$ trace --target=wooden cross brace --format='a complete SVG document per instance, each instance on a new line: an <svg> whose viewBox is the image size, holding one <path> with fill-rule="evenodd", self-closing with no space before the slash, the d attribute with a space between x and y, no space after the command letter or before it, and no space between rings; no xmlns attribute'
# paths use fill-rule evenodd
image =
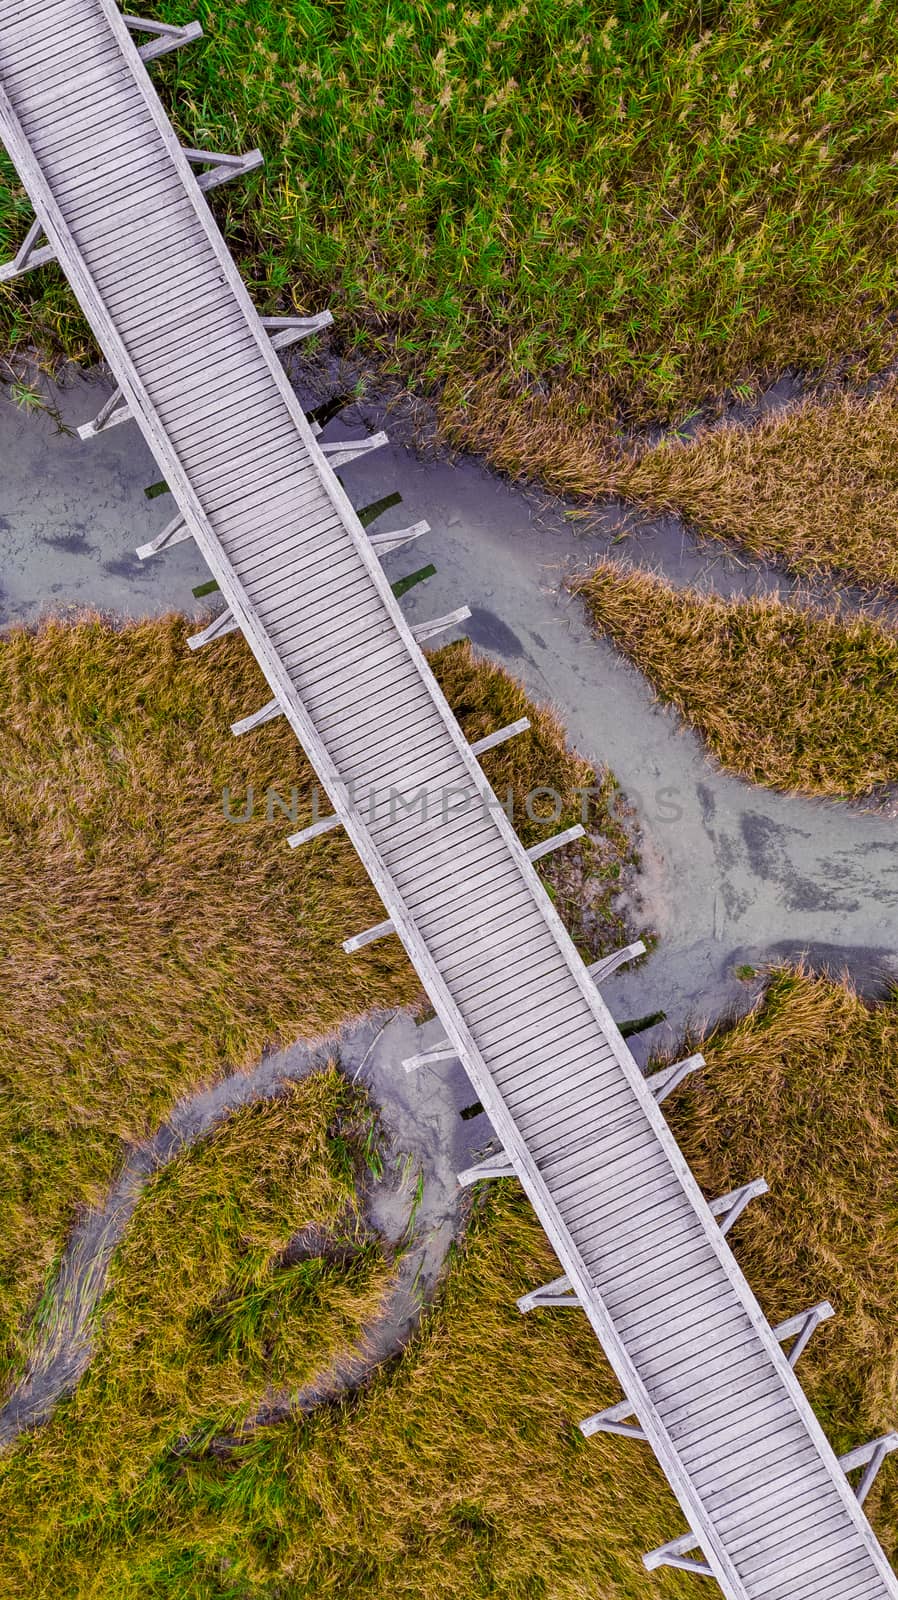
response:
<svg viewBox="0 0 898 1600"><path fill-rule="evenodd" d="M597 985L613 974L620 966L646 953L646 946L642 940L638 940L621 948L591 965L587 969L590 976Z"/></svg>
<svg viewBox="0 0 898 1600"><path fill-rule="evenodd" d="M240 155L236 155L205 151L184 147L182 152L192 166L206 167L210 169L200 173L197 179L200 190L206 192L254 169L263 164L264 158L260 150L254 149Z"/></svg>
<svg viewBox="0 0 898 1600"><path fill-rule="evenodd" d="M207 627L197 634L188 637L187 642L190 649L195 650L208 643L223 637L239 629L240 624L231 612L230 608L225 608Z"/></svg>
<svg viewBox="0 0 898 1600"><path fill-rule="evenodd" d="M131 419L131 410L127 403L117 404L123 399L121 387L116 387L93 420L78 427L77 432L79 438L85 441L101 432Z"/></svg>
<svg viewBox="0 0 898 1600"><path fill-rule="evenodd" d="M146 19L131 15L124 15L122 19L129 31L136 33L148 33L152 35L151 40L138 48L138 53L145 64L162 56L177 50L203 36L202 26L197 21L182 25L174 25L161 23L153 19Z"/></svg>
<svg viewBox="0 0 898 1600"><path fill-rule="evenodd" d="M35 219L30 226L21 246L12 260L0 266L0 282L8 282L39 266L47 264L56 260L56 250L48 243L39 247L39 242L44 233L43 224L39 219Z"/></svg>
<svg viewBox="0 0 898 1600"><path fill-rule="evenodd" d="M261 324L270 333L272 348L280 350L323 330L332 324L334 318L328 310L309 317L287 316L261 317Z"/></svg>

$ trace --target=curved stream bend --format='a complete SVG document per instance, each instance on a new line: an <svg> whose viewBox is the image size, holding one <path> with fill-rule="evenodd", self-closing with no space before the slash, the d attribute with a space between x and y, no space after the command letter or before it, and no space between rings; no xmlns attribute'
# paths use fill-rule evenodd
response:
<svg viewBox="0 0 898 1600"><path fill-rule="evenodd" d="M437 575L413 588L402 602L411 622L421 622L467 602L474 612L467 628L475 644L511 671L534 697L556 704L572 742L594 765L609 766L638 810L644 843L643 903L660 944L642 968L616 975L605 993L618 1017L667 1011L668 1027L635 1041L640 1060L655 1042L674 1049L687 1024L752 998L736 977L737 966L808 952L815 959L848 964L864 989L898 976L898 859L893 819L841 805L786 796L727 777L707 763L700 742L655 702L644 679L591 631L582 606L561 591L566 570L610 549L654 566L678 582L708 581L721 592L785 586L782 577L696 547L673 518L637 523L612 508L589 524L566 520L565 508L514 488L474 462L423 459L401 444L368 455L345 469L347 488L359 506L398 490L403 506L385 515L382 527L428 520L433 531L408 550L387 558L391 578L433 561ZM26 621L70 603L136 616L192 607L191 588L209 576L190 540L151 562L139 563L132 550L159 531L171 514L166 498L147 500L142 491L159 473L134 428L118 427L85 443L58 429L51 415L25 415L0 394L0 442L9 465L0 530L0 622ZM52 397L68 429L92 416L107 387L77 375ZM385 420L365 408L350 408L328 427L328 440Z"/></svg>
<svg viewBox="0 0 898 1600"><path fill-rule="evenodd" d="M409 1015L376 1014L329 1040L296 1045L265 1058L253 1072L237 1073L180 1101L153 1139L131 1149L102 1209L90 1210L78 1224L66 1244L47 1305L35 1325L26 1372L0 1409L0 1450L20 1434L47 1421L59 1400L74 1389L93 1358L96 1310L104 1292L110 1262L149 1180L166 1164L240 1108L278 1094L286 1081L298 1082L336 1057L347 1074L366 1083L380 1111L394 1150L406 1157L407 1172L401 1182L391 1168L364 1196L367 1224L393 1249L403 1246L391 1290L378 1320L367 1329L357 1347L338 1357L298 1394L271 1397L246 1426L271 1421L293 1409L308 1410L360 1384L375 1366L402 1350L434 1288L461 1219L461 1196L455 1176L485 1137L483 1117L461 1122L457 1111L470 1095L461 1071L421 1072L412 1080L401 1069L402 1058L432 1046L437 1028L431 1023L418 1030Z"/></svg>

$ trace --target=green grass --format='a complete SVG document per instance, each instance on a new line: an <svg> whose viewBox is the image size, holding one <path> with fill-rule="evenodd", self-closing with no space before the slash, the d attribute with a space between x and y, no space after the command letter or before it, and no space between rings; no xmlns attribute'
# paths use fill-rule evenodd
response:
<svg viewBox="0 0 898 1600"><path fill-rule="evenodd" d="M789 606L774 598L728 599L676 587L650 572L603 560L571 581L570 587L583 598L597 631L606 634L646 676L660 699L672 705L698 732L720 765L752 782L811 795L869 797L898 780L898 639L888 629L865 617L823 613Z"/></svg>
<svg viewBox="0 0 898 1600"><path fill-rule="evenodd" d="M879 366L893 350L898 170L892 103L898 86L898 18L877 0L836 0L823 11L808 0L736 0L730 5L627 0L602 12L584 0L468 5L451 0L349 0L340 6L292 0L166 0L149 11L172 22L198 15L208 38L152 70L186 143L213 148L263 147L265 171L232 186L213 202L262 310L333 306L343 340L441 397L442 416L458 435L503 452L504 429L548 418L557 444L588 455L614 415L633 421L681 416L707 397L791 365L811 368L848 355ZM90 339L69 295L53 268L2 293L5 338L84 355ZM26 231L30 208L7 163L0 187L0 237L8 254ZM536 439L528 465L541 466Z"/></svg>
<svg viewBox="0 0 898 1600"><path fill-rule="evenodd" d="M237 1430L261 1407L287 1400L352 1345L383 1304L393 1274L377 1246L364 1240L356 1196L365 1128L371 1118L364 1097L331 1068L286 1089L280 1098L238 1111L222 1127L176 1158L148 1184L114 1258L99 1315L96 1349L86 1377L45 1426L19 1440L9 1456L16 1508L7 1503L2 1555L4 1593L24 1565L46 1584L58 1527L52 1517L73 1515L83 1531L141 1491L152 1496L175 1462L200 1454L210 1440ZM310 1224L329 1229L335 1247L350 1251L348 1261L315 1254L291 1258L290 1239ZM26 1546L15 1535L27 1520L31 1527Z"/></svg>
<svg viewBox="0 0 898 1600"><path fill-rule="evenodd" d="M103 1202L124 1148L155 1132L178 1097L233 1070L255 1063L267 1045L324 1034L372 1007L420 1002L419 984L395 938L347 959L340 940L382 919L382 907L348 841L340 832L293 853L285 845L292 823L263 797L270 784L288 804L296 787L298 827L310 820L312 774L286 721L234 740L229 723L266 702L268 691L242 640L234 637L192 655L183 619L171 618L115 629L98 619L9 633L0 640L0 1189L5 1224L0 1236L0 1381L21 1363L24 1329L79 1207ZM510 786L519 830L528 844L556 828L527 819L523 796L538 784L554 785L566 796L562 827L580 816L573 788L596 781L588 819L601 837L548 862L546 876L586 955L603 953L632 937L614 910L614 896L633 853L612 779L568 752L556 720L531 706L517 684L462 645L449 646L433 659L444 687L471 739L527 714L534 729L486 757L484 765L503 800ZM238 826L225 817L221 793L226 786L239 816L251 784L258 799L253 819Z"/></svg>
<svg viewBox="0 0 898 1600"><path fill-rule="evenodd" d="M40 1433L0 1460L0 1588L11 1598L62 1592L79 1600L373 1600L389 1593L406 1600L534 1600L664 1600L694 1595L694 1580L669 1572L648 1576L639 1553L679 1531L683 1523L648 1449L624 1438L581 1439L574 1422L620 1394L583 1317L553 1310L519 1316L514 1297L553 1274L553 1257L515 1184L495 1184L459 1250L443 1295L403 1359L348 1403L260 1431L229 1453L202 1447L170 1451L193 1402L181 1385L160 1401L159 1381L136 1373L148 1322L150 1354L166 1369L166 1324L176 1349L185 1336L181 1289L149 1286L149 1317L138 1291L141 1249L152 1253L179 1217L178 1254L195 1263L208 1225L203 1199L230 1172L235 1132L224 1130L218 1152L197 1150L147 1196L108 1303L103 1353L78 1396ZM730 1238L767 1315L776 1322L827 1296L838 1315L815 1334L798 1371L836 1447L843 1450L894 1425L898 1395L898 1293L893 1266L898 1193L898 1001L867 1007L840 983L782 970L753 1014L702 1043L708 1063L665 1107L682 1148L709 1197L763 1174L771 1193L748 1208ZM887 1463L866 1506L891 1553L898 1533L898 1473ZM210 1343L191 1334L180 1360L208 1364ZM282 1226L277 1201L264 1200L263 1242ZM187 1267L188 1295L211 1299ZM240 1183L230 1203L256 1207Z"/></svg>

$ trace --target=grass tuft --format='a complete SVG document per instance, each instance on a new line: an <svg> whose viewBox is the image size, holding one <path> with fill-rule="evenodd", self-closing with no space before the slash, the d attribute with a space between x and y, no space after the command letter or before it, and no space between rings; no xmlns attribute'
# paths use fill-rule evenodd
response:
<svg viewBox="0 0 898 1600"><path fill-rule="evenodd" d="M655 574L603 560L571 581L571 588L583 598L593 622L645 674L660 699L671 704L696 729L720 765L753 782L792 791L831 797L868 797L898 780L898 639L869 618L822 614L785 605L774 597L731 600L676 587Z"/></svg>
<svg viewBox="0 0 898 1600"><path fill-rule="evenodd" d="M727 424L708 429L689 442L669 441L622 465L616 480L617 492L652 510L678 512L704 534L727 540L805 576L832 572L873 587L898 585L898 382L891 380L870 397L841 393L824 400L809 399L747 427Z"/></svg>

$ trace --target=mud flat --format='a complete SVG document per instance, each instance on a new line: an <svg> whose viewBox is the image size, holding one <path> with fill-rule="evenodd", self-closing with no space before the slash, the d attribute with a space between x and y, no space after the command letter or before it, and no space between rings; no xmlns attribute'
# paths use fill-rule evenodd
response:
<svg viewBox="0 0 898 1600"><path fill-rule="evenodd" d="M760 567L748 568L695 545L673 518L643 523L618 506L593 519L571 518L565 505L516 489L472 460L427 459L402 443L344 469L348 489L359 506L398 491L403 501L378 526L404 525L426 517L433 531L414 546L387 559L392 576L433 561L437 575L410 591L403 604L415 622L467 602L474 612L467 630L477 646L515 674L535 697L551 702L587 759L611 766L638 813L645 840L641 888L647 919L660 933L659 947L641 970L617 975L606 991L618 1018L664 1010L669 1021L633 1040L638 1056L656 1044L673 1045L686 1022L747 1004L756 987L736 977L736 969L803 952L837 969L845 963L860 986L873 992L898 975L898 862L893 821L843 805L782 796L721 774L708 763L697 739L656 704L641 676L592 634L580 605L563 592L565 571L608 548L649 564L680 582L707 582L724 592L790 587L787 579ZM0 396L0 449L8 465L0 506L0 619L7 624L84 605L131 616L205 607L191 593L208 575L190 541L145 564L132 553L173 514L169 496L148 500L143 492L159 472L132 424L82 444L72 430L95 414L110 388L103 380L76 373L47 394L51 410L28 414ZM356 405L328 426L325 437L347 437L376 420Z"/></svg>

